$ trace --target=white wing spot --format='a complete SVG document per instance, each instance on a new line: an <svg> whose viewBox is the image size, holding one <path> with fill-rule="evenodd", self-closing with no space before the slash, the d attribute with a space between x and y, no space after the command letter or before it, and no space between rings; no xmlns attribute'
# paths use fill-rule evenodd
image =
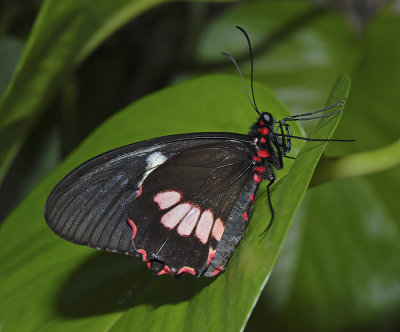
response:
<svg viewBox="0 0 400 332"><path fill-rule="evenodd" d="M137 186L140 187L148 175L167 160L167 157L160 152L154 152L150 154L149 154L146 159L146 165L145 169L147 169L147 170L144 174L141 180L139 181Z"/></svg>

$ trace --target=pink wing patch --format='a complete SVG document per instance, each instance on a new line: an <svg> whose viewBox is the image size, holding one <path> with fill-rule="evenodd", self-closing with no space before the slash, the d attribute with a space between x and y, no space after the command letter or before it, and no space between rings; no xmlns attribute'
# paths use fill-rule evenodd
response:
<svg viewBox="0 0 400 332"><path fill-rule="evenodd" d="M160 192L154 196L153 200L158 204L160 209L163 210L167 209L172 206L179 202L182 198L182 194L180 192L176 191L162 191L164 192Z"/></svg>
<svg viewBox="0 0 400 332"><path fill-rule="evenodd" d="M179 224L176 230L179 235L187 237L187 236L191 235L196 226L195 235L198 240L206 245L211 233L213 238L220 242L225 227L220 218L217 218L214 223L214 216L210 208L202 212L200 207L191 202L187 201L177 205L163 215L160 220L162 225L171 230L175 228ZM158 205L161 210L165 210L181 201L182 199L182 194L177 191L168 190L157 193L153 199Z"/></svg>
<svg viewBox="0 0 400 332"><path fill-rule="evenodd" d="M211 211L207 210L202 213L202 214L198 223L195 234L198 239L204 244L207 242L209 235L213 222L213 215Z"/></svg>
<svg viewBox="0 0 400 332"><path fill-rule="evenodd" d="M170 229L172 229L187 215L190 210L192 206L192 204L186 203L182 203L172 209L162 216L161 221L162 224L166 227Z"/></svg>
<svg viewBox="0 0 400 332"><path fill-rule="evenodd" d="M180 224L177 230L178 233L182 236L187 236L191 234L197 222L200 215L200 208L196 206L192 206L191 210L188 212Z"/></svg>
<svg viewBox="0 0 400 332"><path fill-rule="evenodd" d="M218 241L220 241L224 231L225 226L224 225L220 219L221 218L217 218L214 225L212 232L212 236Z"/></svg>

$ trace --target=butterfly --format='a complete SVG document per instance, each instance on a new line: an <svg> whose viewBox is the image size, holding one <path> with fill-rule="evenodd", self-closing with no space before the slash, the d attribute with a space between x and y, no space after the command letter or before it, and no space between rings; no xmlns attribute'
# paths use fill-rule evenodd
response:
<svg viewBox="0 0 400 332"><path fill-rule="evenodd" d="M229 260L244 235L256 198L260 183L266 179L268 203L271 211L271 218L263 234L270 230L275 214L271 201L270 188L276 178L274 170L283 169L283 158L291 151L291 139L299 139L311 141L348 141L352 140L316 139L294 136L290 125L291 121L311 120L336 114L344 110L339 108L344 100L318 111L290 116L276 121L270 112L260 112L255 101L253 87L253 58L250 40L244 29L237 27L247 39L251 62L251 84L252 100L249 98L240 69L233 57L223 52L237 67L248 99L258 116L248 135L229 133L197 133L167 136L151 139L121 147L92 158L76 168L55 186L46 202L44 214L48 226L59 236L74 243L112 252L141 257L153 274L158 275L169 274L174 276L189 275L212 277L224 271ZM327 113L323 112L332 109L338 109Z"/></svg>

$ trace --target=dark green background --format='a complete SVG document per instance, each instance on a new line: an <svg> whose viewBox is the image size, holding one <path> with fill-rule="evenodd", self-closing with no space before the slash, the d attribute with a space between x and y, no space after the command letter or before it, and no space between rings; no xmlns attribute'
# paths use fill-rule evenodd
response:
<svg viewBox="0 0 400 332"><path fill-rule="evenodd" d="M345 331L349 330L394 331L400 326L400 211L398 191L400 187L399 151L400 67L400 17L391 1L380 7L351 1L339 8L329 4L318 6L306 1L261 1L235 2L119 0L109 1L36 1L0 1L0 220L9 216L0 227L0 331L64 330L121 331L130 328L156 331L163 327L178 330L239 330L246 325L246 330ZM180 280L154 279L136 259L97 253L62 241L47 229L41 214L45 198L52 186L74 166L94 155L122 144L166 134L213 130L246 133L254 118L232 64L220 54L224 50L237 58L246 77L249 72L247 44L234 25L241 25L247 30L254 45L256 92L259 107L277 116L315 110L324 106L334 83L341 73L348 72L352 82L345 113L334 135L341 138L355 138L358 142L349 144L329 144L327 151L328 156L349 155L394 146L380 167L375 167L372 152L370 174L363 174L362 164L347 165L358 177L338 179L310 189L297 212L270 278L253 311L252 307L269 275L293 216L313 171L301 158L281 173L273 197L281 217L269 239L260 244L256 236L268 216L265 193L261 193L245 239L230 263L226 273L215 281L185 278ZM345 95L347 81L342 79L336 94ZM321 167L318 176L340 178ZM314 166L321 151L314 150L310 161ZM67 155L71 155L62 165L46 177ZM294 154L301 149L303 143L297 143ZM223 73L236 75L204 76ZM332 127L322 137L331 135ZM75 150L90 133L89 138Z"/></svg>

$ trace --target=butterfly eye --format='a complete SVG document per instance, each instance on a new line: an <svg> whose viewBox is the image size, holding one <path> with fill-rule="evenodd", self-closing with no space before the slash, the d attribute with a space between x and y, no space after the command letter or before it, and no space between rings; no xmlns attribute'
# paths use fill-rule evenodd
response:
<svg viewBox="0 0 400 332"><path fill-rule="evenodd" d="M268 122L268 124L272 122L272 118L271 114L267 113L263 113L263 117L266 122L267 124Z"/></svg>

